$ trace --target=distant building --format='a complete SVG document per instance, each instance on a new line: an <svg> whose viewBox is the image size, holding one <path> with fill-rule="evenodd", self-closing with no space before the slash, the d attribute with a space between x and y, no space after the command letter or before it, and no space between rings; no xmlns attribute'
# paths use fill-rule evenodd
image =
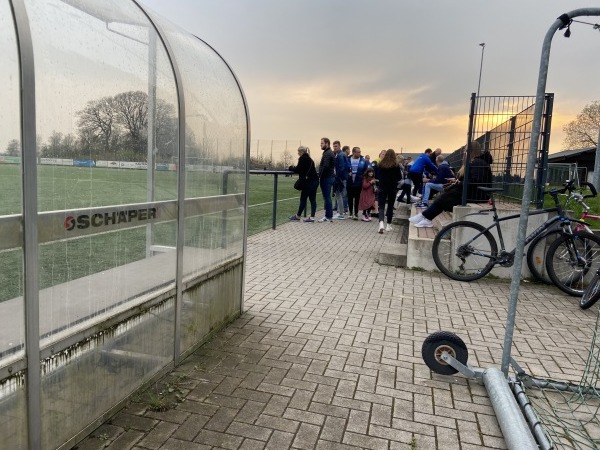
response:
<svg viewBox="0 0 600 450"><path fill-rule="evenodd" d="M592 179L595 163L596 147L582 149L566 150L548 155L548 164L554 164L558 163L567 164L577 164L581 182L582 181L591 181Z"/></svg>

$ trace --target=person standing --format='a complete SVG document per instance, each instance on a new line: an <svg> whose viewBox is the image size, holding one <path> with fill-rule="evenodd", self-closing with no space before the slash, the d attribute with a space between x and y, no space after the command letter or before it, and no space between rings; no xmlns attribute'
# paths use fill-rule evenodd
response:
<svg viewBox="0 0 600 450"><path fill-rule="evenodd" d="M348 175L348 164L346 156L344 152L341 148L341 145L339 141L334 142L333 152L335 156L335 178L333 186L333 190L335 197L338 211L336 215L332 217L335 219L346 219L346 215L342 212L347 208L347 197L346 200L346 205L344 205L344 198L346 191L346 186Z"/></svg>
<svg viewBox="0 0 600 450"><path fill-rule="evenodd" d="M358 220L359 201L361 194L363 175L368 167L366 159L361 156L361 151L359 147L353 147L352 151L352 155L350 159L350 172L347 184L347 190L350 219Z"/></svg>
<svg viewBox="0 0 600 450"><path fill-rule="evenodd" d="M300 200L298 209L296 214L289 218L293 221L299 221L306 208L308 199L311 205L311 214L303 221L310 223L314 222L316 210L316 194L319 183L319 179L314 162L310 156L308 147L300 146L297 151L299 156L297 166L290 166L289 170L298 174L303 186L300 195Z"/></svg>
<svg viewBox="0 0 600 450"><path fill-rule="evenodd" d="M393 149L388 149L375 170L375 175L378 182L378 187L379 227L378 232L381 234L384 230L384 209L387 222L386 231L393 231L391 226L394 210L394 206L398 184L402 177L400 166L397 160L396 155Z"/></svg>
<svg viewBox="0 0 600 450"><path fill-rule="evenodd" d="M423 183L423 174L426 169L433 174L437 173L437 168L435 164L430 160L431 149L427 148L425 152L418 157L410 167L409 170L408 175L413 184L413 195L416 195L421 192Z"/></svg>
<svg viewBox="0 0 600 450"><path fill-rule="evenodd" d="M331 222L333 218L332 189L334 182L335 156L330 147L330 139L325 137L321 139L320 147L323 152L319 166L319 182L324 201L325 216L318 220L321 222Z"/></svg>
<svg viewBox="0 0 600 450"><path fill-rule="evenodd" d="M359 206L358 204L359 209L363 211L363 216L361 220L365 222L371 222L371 210L373 209L375 202L375 187L376 181L373 167L368 167L364 173L362 181L362 187L360 195Z"/></svg>

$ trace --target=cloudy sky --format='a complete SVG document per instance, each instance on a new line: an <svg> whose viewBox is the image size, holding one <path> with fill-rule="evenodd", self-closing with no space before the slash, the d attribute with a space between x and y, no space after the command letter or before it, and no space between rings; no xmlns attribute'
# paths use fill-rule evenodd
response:
<svg viewBox="0 0 600 450"><path fill-rule="evenodd" d="M217 49L233 68L241 82L249 103L253 139L298 140L317 149L320 137L326 136L351 146L357 145L368 151L389 147L406 152L417 152L427 147L458 148L466 139L469 97L477 88L482 51L479 43L485 42L480 95L535 95L542 42L548 29L559 15L580 7L572 2L554 0L502 1L463 0L459 1L439 0L417 1L399 0L147 0L140 0L143 4L204 40ZM598 83L600 32L587 25L576 23L571 26L572 35L568 40L558 32L553 40L547 91L556 93L551 144L551 152L562 150L563 125L573 119L585 104L600 98ZM600 17L581 17L585 21L598 24Z"/></svg>

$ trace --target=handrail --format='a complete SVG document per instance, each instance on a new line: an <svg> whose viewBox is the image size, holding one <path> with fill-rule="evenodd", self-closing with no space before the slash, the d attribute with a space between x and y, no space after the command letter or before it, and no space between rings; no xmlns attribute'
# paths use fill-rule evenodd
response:
<svg viewBox="0 0 600 450"><path fill-rule="evenodd" d="M272 229L275 230L276 228L277 201L278 181L278 176L281 175L290 176L295 173L292 171L260 170L249 170L249 173L251 174L274 175L273 205L272 216Z"/></svg>

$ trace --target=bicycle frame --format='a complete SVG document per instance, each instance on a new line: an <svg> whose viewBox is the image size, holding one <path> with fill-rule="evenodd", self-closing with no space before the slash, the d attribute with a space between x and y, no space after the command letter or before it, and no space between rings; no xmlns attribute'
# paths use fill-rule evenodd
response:
<svg viewBox="0 0 600 450"><path fill-rule="evenodd" d="M585 211L582 214L580 224L579 224L575 227L575 231L584 231L591 232L591 228L590 230L588 223L582 222L586 219L600 219L600 215L589 214L587 210L583 210Z"/></svg>
<svg viewBox="0 0 600 450"><path fill-rule="evenodd" d="M477 234L470 240L464 243L463 245L469 244L487 232L494 228L496 229L500 246L500 250L499 255L505 254L506 250L504 240L501 229L500 223L506 221L519 218L521 214L514 214L504 217L500 217L497 215L496 208L490 209L474 213L468 214L465 217L476 215L485 215L489 212L493 212L493 223ZM525 246L545 231L552 227L555 223L562 222L564 226L569 225L574 220L564 216L558 215L547 220L525 238ZM550 212L557 212L558 208L547 208L545 209L534 210L529 213L530 216L534 215L538 215ZM516 248L509 253L515 255Z"/></svg>
<svg viewBox="0 0 600 450"><path fill-rule="evenodd" d="M572 234L571 223L577 223L582 225L587 229L587 224L582 220L574 219L565 215L563 209L558 200L558 192L550 192L549 194L553 196L556 207L533 210L529 212L530 216L553 212L557 212L557 215L548 219L526 237L524 245L526 246L543 233L551 228L558 222L562 228L566 228L567 233ZM462 244L462 246L469 245L474 241L487 232L494 228L496 229L500 246L498 255L495 259L495 263L505 260L506 256L514 256L516 252L516 247L507 254L501 228L500 223L506 221L519 218L521 214L513 214L502 218L498 216L493 194L490 194L491 208L468 214L465 217L477 215L486 215L491 212L493 223L477 234L468 241ZM491 255L478 255L491 258Z"/></svg>

